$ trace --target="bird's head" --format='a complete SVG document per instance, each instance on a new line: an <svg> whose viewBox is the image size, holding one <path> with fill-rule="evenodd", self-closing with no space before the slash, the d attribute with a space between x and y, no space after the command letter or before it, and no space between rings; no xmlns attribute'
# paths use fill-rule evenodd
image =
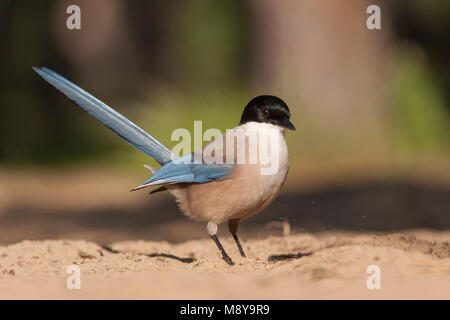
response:
<svg viewBox="0 0 450 320"><path fill-rule="evenodd" d="M295 130L294 125L290 121L290 112L288 106L279 98L275 96L269 95L262 95L254 98L247 104L244 110L241 118L240 125L250 122L267 123L275 125L286 129Z"/></svg>

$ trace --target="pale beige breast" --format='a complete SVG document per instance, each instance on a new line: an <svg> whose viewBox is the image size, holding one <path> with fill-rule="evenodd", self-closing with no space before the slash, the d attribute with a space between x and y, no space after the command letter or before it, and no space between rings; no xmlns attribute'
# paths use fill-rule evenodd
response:
<svg viewBox="0 0 450 320"><path fill-rule="evenodd" d="M233 219L243 219L262 210L272 202L278 194L286 176L284 174L283 181L274 185L268 185L266 181L260 181L261 177L259 170L256 165L237 165L234 169L229 179L203 184L197 184L170 186L169 189L173 192L176 197L182 212L193 219L201 221L211 221L218 224Z"/></svg>
<svg viewBox="0 0 450 320"><path fill-rule="evenodd" d="M174 195L183 213L193 219L203 221L211 221L218 224L225 222L231 219L242 219L247 217L260 211L269 205L277 196L285 180L289 166L289 160L284 136L280 136L279 157L279 168L275 175L261 175L261 164L236 164L230 173L229 177L223 180L202 184L172 185L167 187Z"/></svg>

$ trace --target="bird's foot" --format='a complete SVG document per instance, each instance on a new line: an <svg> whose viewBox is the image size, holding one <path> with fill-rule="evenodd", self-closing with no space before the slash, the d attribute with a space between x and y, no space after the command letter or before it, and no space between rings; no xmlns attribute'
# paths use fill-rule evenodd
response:
<svg viewBox="0 0 450 320"><path fill-rule="evenodd" d="M234 263L230 257L226 254L226 253L222 255L223 260L229 265L231 266L235 264Z"/></svg>

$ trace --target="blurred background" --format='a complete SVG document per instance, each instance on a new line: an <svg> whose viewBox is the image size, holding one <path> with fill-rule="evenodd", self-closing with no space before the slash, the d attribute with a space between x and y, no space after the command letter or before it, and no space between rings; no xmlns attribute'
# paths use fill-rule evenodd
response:
<svg viewBox="0 0 450 320"><path fill-rule="evenodd" d="M193 120L203 120L203 128L231 129L238 123L243 107L254 96L264 94L278 95L289 105L297 131L286 133L292 162L284 191L270 208L244 222L241 228L243 237L260 237L290 232L319 232L328 230L365 231L390 231L416 229L450 230L450 80L450 4L448 0L346 1L195 0L170 2L159 0L36 1L2 0L0 4L0 69L0 244L11 243L26 239L80 238L104 243L136 239L178 241L206 237L205 226L182 217L169 193L127 192L148 178L149 174L142 164L156 164L144 154L131 147L76 106L31 70L31 66L45 66L63 75L120 112L171 148L177 143L170 140L172 131L180 127L193 130ZM381 7L381 30L368 30L366 9L371 3ZM68 30L66 9L72 3L81 7L81 30Z"/></svg>

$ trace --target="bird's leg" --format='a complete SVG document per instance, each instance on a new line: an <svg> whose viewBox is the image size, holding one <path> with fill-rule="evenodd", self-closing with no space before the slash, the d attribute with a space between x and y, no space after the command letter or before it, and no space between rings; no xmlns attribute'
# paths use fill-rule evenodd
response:
<svg viewBox="0 0 450 320"><path fill-rule="evenodd" d="M217 236L217 224L213 223L214 222L209 222L207 226L207 230L211 237L212 238L219 249L222 255L222 257L225 261L226 263L230 265L234 265L234 263L233 262L224 249Z"/></svg>
<svg viewBox="0 0 450 320"><path fill-rule="evenodd" d="M237 233L239 223L239 219L231 219L233 220L229 220L228 224L229 230L233 237L235 241L240 253L242 257L246 258L246 256L239 240Z"/></svg>

